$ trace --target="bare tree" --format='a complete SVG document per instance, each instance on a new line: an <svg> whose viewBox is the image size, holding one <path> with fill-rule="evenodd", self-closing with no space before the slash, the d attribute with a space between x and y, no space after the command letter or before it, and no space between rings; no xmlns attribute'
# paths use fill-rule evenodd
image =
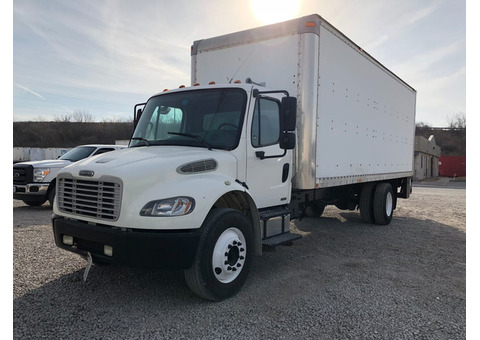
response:
<svg viewBox="0 0 480 340"><path fill-rule="evenodd" d="M75 122L82 123L93 122L93 116L86 110L77 110L72 113L67 114L63 114L55 117L55 121L58 122Z"/></svg>
<svg viewBox="0 0 480 340"><path fill-rule="evenodd" d="M88 111L84 110L77 110L72 114L73 116L73 120L80 123L93 122L93 117Z"/></svg>
<svg viewBox="0 0 480 340"><path fill-rule="evenodd" d="M449 114L447 118L448 124L448 126L453 129L465 129L466 127L466 117L465 113L461 112L458 113L450 115Z"/></svg>

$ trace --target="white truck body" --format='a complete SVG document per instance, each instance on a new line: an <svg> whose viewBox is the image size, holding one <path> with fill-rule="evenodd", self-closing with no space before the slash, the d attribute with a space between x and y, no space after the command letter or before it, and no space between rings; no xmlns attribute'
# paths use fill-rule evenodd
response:
<svg viewBox="0 0 480 340"><path fill-rule="evenodd" d="M289 243L302 236L289 233L290 220L305 215L320 216L326 205L335 205L341 209L359 209L363 222L389 225L398 198L408 198L411 191L415 117L415 91L316 14L287 22L195 42L192 47L192 85L156 94L145 103L134 106L136 127L128 148L78 162L60 171L57 177L57 198L54 205L53 228L57 246L99 262L133 266L175 267L185 269L185 278L192 291L208 300L222 300L238 292L245 282L253 255L262 255L262 247Z"/></svg>
<svg viewBox="0 0 480 340"><path fill-rule="evenodd" d="M204 84L213 81L221 83L249 78L270 88L284 89L298 99L297 124L296 174L293 183L294 189L308 189L412 176L415 124L416 91L377 61L319 16L314 15L302 19L195 42L192 49L192 83Z"/></svg>

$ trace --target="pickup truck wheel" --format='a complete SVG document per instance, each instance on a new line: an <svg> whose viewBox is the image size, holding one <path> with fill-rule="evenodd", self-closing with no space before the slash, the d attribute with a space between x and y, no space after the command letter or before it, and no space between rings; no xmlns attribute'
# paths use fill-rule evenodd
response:
<svg viewBox="0 0 480 340"><path fill-rule="evenodd" d="M250 247L252 240L252 234L251 225L242 213L236 210L224 208L220 208L211 210L202 227L204 228L194 262L190 268L185 271L185 279L190 289L205 300L220 301L236 294L243 286L247 278L251 262L251 252Z"/></svg>
<svg viewBox="0 0 480 340"><path fill-rule="evenodd" d="M375 183L367 183L363 185L360 195L359 208L362 221L366 223L375 223L374 208L374 202L373 204L374 199L375 187L376 187Z"/></svg>
<svg viewBox="0 0 480 340"><path fill-rule="evenodd" d="M24 203L30 206L41 206L44 202L45 204L46 200L40 201L35 201L23 200Z"/></svg>
<svg viewBox="0 0 480 340"><path fill-rule="evenodd" d="M53 207L55 197L55 193L56 189L54 184L50 189L49 193L48 194L48 200L51 207Z"/></svg>
<svg viewBox="0 0 480 340"><path fill-rule="evenodd" d="M374 198L374 207L375 223L382 225L388 225L391 221L393 216L394 204L395 196L391 184L386 182L378 184L376 188Z"/></svg>

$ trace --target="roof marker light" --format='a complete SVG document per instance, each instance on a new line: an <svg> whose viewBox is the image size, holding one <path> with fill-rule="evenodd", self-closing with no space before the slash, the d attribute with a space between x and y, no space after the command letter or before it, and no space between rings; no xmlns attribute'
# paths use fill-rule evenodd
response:
<svg viewBox="0 0 480 340"><path fill-rule="evenodd" d="M233 82L235 83L233 84L241 84L241 80L237 80Z"/></svg>
<svg viewBox="0 0 480 340"><path fill-rule="evenodd" d="M180 85L179 88L185 88L185 85Z"/></svg>
<svg viewBox="0 0 480 340"><path fill-rule="evenodd" d="M200 86L200 83L196 83L192 86Z"/></svg>
<svg viewBox="0 0 480 340"><path fill-rule="evenodd" d="M305 27L314 27L316 26L315 22L310 21L306 21L308 22L305 22Z"/></svg>
<svg viewBox="0 0 480 340"><path fill-rule="evenodd" d="M211 81L210 80L209 85L213 85L216 84L215 81Z"/></svg>
<svg viewBox="0 0 480 340"><path fill-rule="evenodd" d="M169 89L164 89L163 92L165 92L169 91Z"/></svg>

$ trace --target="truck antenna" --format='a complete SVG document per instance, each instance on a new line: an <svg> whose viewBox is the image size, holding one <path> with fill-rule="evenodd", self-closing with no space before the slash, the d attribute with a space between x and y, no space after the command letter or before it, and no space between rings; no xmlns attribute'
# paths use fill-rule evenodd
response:
<svg viewBox="0 0 480 340"><path fill-rule="evenodd" d="M227 83L231 84L236 75L240 70L243 66L247 60L248 60L252 53L255 48L254 46L250 51L246 58L243 61L236 71ZM228 81L228 78L227 79Z"/></svg>

